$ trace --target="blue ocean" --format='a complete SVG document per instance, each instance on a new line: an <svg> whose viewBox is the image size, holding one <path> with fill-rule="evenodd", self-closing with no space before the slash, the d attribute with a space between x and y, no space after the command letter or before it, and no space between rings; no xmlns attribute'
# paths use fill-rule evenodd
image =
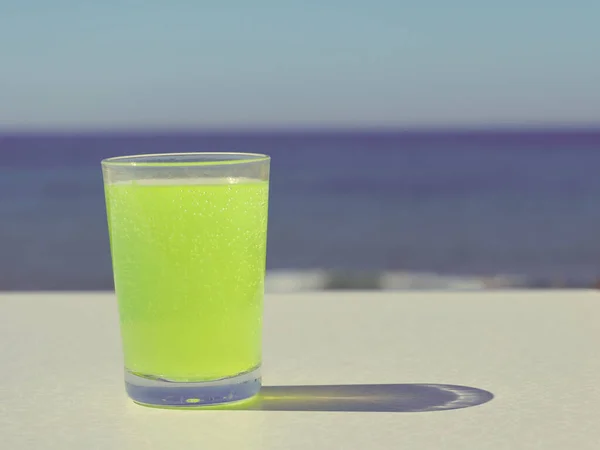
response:
<svg viewBox="0 0 600 450"><path fill-rule="evenodd" d="M272 155L268 263L269 273L346 273L350 278L383 273L406 277L451 277L455 279L493 279L500 276L513 277L528 286L592 286L600 276L600 130L565 131L377 132L229 132L182 133L28 134L0 135L0 290L88 290L113 289L100 160L111 156L145 153L210 151L260 152Z"/></svg>

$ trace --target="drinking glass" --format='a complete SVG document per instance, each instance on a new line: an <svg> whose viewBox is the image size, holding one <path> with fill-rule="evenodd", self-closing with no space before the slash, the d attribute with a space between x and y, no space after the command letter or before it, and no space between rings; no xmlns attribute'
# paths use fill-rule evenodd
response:
<svg viewBox="0 0 600 450"><path fill-rule="evenodd" d="M262 321L268 207L270 158L266 155L239 153L174 153L116 157L103 160L102 165L115 287L118 303L127 393L137 403L151 406L190 407L243 400L256 394L260 388Z"/></svg>

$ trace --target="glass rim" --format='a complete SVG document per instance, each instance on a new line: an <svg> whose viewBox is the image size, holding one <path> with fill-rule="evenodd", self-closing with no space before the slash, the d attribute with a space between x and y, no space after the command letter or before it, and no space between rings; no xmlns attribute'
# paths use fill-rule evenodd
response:
<svg viewBox="0 0 600 450"><path fill-rule="evenodd" d="M270 157L267 154L239 152L178 152L176 153L164 153L144 154L128 155L111 157L101 160L102 165L108 167L114 166L123 167L187 167L212 166L244 164L269 161ZM189 157L191 160L184 160Z"/></svg>

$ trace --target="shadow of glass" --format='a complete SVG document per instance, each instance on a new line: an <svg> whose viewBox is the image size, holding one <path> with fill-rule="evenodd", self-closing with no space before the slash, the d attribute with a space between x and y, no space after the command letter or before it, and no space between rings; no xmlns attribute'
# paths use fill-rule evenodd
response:
<svg viewBox="0 0 600 450"><path fill-rule="evenodd" d="M435 384L375 384L373 385L327 385L305 386L264 386L257 396L247 401L231 405L216 406L210 409L284 411L375 412L420 412L450 410L477 406L493 399L493 394L487 391L471 387Z"/></svg>

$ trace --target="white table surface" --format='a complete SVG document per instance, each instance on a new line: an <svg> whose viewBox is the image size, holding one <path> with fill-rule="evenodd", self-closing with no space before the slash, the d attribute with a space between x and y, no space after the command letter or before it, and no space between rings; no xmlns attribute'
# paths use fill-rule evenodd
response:
<svg viewBox="0 0 600 450"><path fill-rule="evenodd" d="M264 385L338 385L419 383L461 385L490 391L496 398L477 406L461 409L420 412L353 412L233 410L174 411L140 407L129 401L124 392L116 306L113 293L0 294L0 358L3 378L0 383L0 448L9 450L32 449L259 449L376 449L537 450L580 450L600 448L600 295L594 291L511 292L397 293L343 292L270 295L266 299L263 378Z"/></svg>

